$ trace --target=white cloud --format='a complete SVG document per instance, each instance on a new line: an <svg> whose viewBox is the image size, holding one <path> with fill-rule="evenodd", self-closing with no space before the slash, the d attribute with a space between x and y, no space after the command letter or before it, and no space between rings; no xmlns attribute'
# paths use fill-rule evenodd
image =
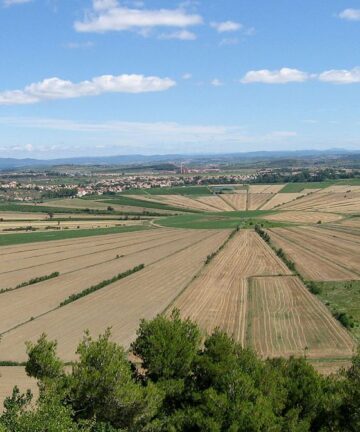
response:
<svg viewBox="0 0 360 432"><path fill-rule="evenodd" d="M93 0L93 6L94 10L99 11L107 10L110 9L115 8L119 5L118 4L117 0Z"/></svg>
<svg viewBox="0 0 360 432"><path fill-rule="evenodd" d="M185 73L182 75L182 79L185 80L190 80L192 78L192 74L190 73Z"/></svg>
<svg viewBox="0 0 360 432"><path fill-rule="evenodd" d="M339 17L346 20L353 21L360 21L360 9L354 9L348 8L350 9L346 9L339 14Z"/></svg>
<svg viewBox="0 0 360 432"><path fill-rule="evenodd" d="M215 87L219 87L224 85L224 83L220 80L216 78L215 78L211 81L211 85Z"/></svg>
<svg viewBox="0 0 360 432"><path fill-rule="evenodd" d="M137 29L142 28L167 27L173 27L184 28L195 25L202 24L203 20L201 16L197 14L189 14L183 9L165 9L153 10L130 8L121 6L117 1L107 0L93 0L93 11L86 14L84 21L76 21L74 25L77 32L97 32L101 33L111 31L120 31Z"/></svg>
<svg viewBox="0 0 360 432"><path fill-rule="evenodd" d="M34 1L32 0L3 0L3 3L5 7L16 5L28 3Z"/></svg>
<svg viewBox="0 0 360 432"><path fill-rule="evenodd" d="M360 67L357 67L350 70L342 69L344 70L331 70L323 72L319 76L320 81L332 83L337 84L347 84L360 83Z"/></svg>
<svg viewBox="0 0 360 432"><path fill-rule="evenodd" d="M175 81L168 78L161 78L154 76L146 77L142 75L124 75L119 76L107 75L96 77L90 80L74 83L70 81L60 79L55 77L46 79L40 82L31 84L27 86L22 90L16 90L0 92L0 105L31 104L47 100L77 98L79 97L99 95L105 93L139 93L164 91L176 85Z"/></svg>
<svg viewBox="0 0 360 432"><path fill-rule="evenodd" d="M311 78L311 75L305 72L295 69L287 68L285 67L281 69L272 71L266 69L247 72L241 82L245 84L254 83L277 84L284 84L292 82L303 82Z"/></svg>
<svg viewBox="0 0 360 432"><path fill-rule="evenodd" d="M181 30L176 32L161 34L158 39L168 40L175 39L179 40L188 41L196 40L197 38L196 34L187 30Z"/></svg>
<svg viewBox="0 0 360 432"><path fill-rule="evenodd" d="M241 30L244 26L240 23L232 21L225 21L223 22L211 22L210 25L213 28L217 30L217 32L221 33L228 32L232 32Z"/></svg>

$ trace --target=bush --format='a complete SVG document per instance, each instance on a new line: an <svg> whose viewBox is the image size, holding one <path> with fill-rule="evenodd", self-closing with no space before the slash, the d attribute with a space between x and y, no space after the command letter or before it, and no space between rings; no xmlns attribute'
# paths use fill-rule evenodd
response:
<svg viewBox="0 0 360 432"><path fill-rule="evenodd" d="M128 276L141 270L145 267L143 263L131 269L117 275L110 279L101 282L82 291L78 293L70 295L67 299L60 303L59 308L73 302L81 298L101 289L108 285L109 285Z"/></svg>

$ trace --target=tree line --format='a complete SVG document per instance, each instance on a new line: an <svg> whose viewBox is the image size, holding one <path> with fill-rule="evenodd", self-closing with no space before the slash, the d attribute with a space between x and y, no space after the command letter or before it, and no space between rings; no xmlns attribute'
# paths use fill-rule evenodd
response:
<svg viewBox="0 0 360 432"><path fill-rule="evenodd" d="M4 412L0 417L0 432L170 432L184 431L199 432L271 432L354 432L360 430L360 354L355 356L349 368L330 376L321 376L305 358L290 358L260 359L251 349L243 348L219 329L204 339L197 325L189 320L181 320L179 312L175 310L169 319L160 315L150 321L142 320L135 340L131 347L131 356L119 345L112 341L110 329L94 340L87 331L77 349L77 360L67 367L57 355L57 343L42 335L36 343L27 343L28 360L26 364L26 373L38 380L40 393L38 400L34 400L30 392L23 394L15 387L12 394L4 403Z"/></svg>

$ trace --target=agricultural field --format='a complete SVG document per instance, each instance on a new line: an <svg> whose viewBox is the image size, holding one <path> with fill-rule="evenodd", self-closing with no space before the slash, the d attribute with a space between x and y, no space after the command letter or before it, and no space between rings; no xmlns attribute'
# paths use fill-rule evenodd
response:
<svg viewBox="0 0 360 432"><path fill-rule="evenodd" d="M201 273L168 309L168 314L174 306L180 309L182 316L198 322L205 332L209 333L219 326L244 346L251 346L263 357L302 355L306 354L309 358L342 358L350 357L354 348L354 342L349 334L332 316L326 307L307 290L298 277L294 276L283 263L256 233L248 231L240 231Z"/></svg>
<svg viewBox="0 0 360 432"><path fill-rule="evenodd" d="M44 203L37 205L42 206L50 207L55 209L58 208L79 209L83 210L87 209L96 210L107 211L109 206L115 211L125 213L142 213L150 208L141 201L135 202L132 206L133 202L128 205L128 203L124 197L123 200L125 201L123 205L114 200L108 200L100 201L100 197L98 201L92 200L88 200L77 198L71 199L60 199L47 201ZM165 209L157 208L157 212L167 214L171 213L170 210Z"/></svg>
<svg viewBox="0 0 360 432"><path fill-rule="evenodd" d="M236 211L246 211L247 207L247 202L248 196L247 191L241 191L241 193L227 194L218 195L226 202L227 202L232 209Z"/></svg>
<svg viewBox="0 0 360 432"><path fill-rule="evenodd" d="M265 357L283 356L287 357L291 355L301 356L305 354L309 358L350 358L355 348L355 343L347 331L334 318L324 304L314 297L305 287L297 277L290 276L286 277L257 277L251 279L248 303L249 312L248 323L249 332L248 336L249 344L260 354Z"/></svg>
<svg viewBox="0 0 360 432"><path fill-rule="evenodd" d="M295 201L292 201L279 207L281 209L308 211L308 210L330 212L335 212L345 214L355 213L360 211L360 191L341 192L328 192L325 188L324 190L307 195Z"/></svg>
<svg viewBox="0 0 360 432"><path fill-rule="evenodd" d="M341 220L343 216L333 213L318 212L308 211L304 212L292 211L283 211L278 213L265 216L267 220L288 222L304 224L315 224L333 222Z"/></svg>
<svg viewBox="0 0 360 432"><path fill-rule="evenodd" d="M250 185L249 188L249 193L252 194L262 193L267 194L275 194L281 191L285 186L285 184L279 184L269 185L265 184L263 185Z"/></svg>
<svg viewBox="0 0 360 432"><path fill-rule="evenodd" d="M299 272L308 280L326 281L356 280L360 279L360 237L355 235L347 234L329 229L314 227L299 227L295 228L275 228L269 230L270 237L275 246L283 249L287 256L294 261Z"/></svg>
<svg viewBox="0 0 360 432"><path fill-rule="evenodd" d="M0 232L28 231L34 230L38 231L68 229L89 229L104 228L124 226L129 226L145 224L148 221L126 220L96 219L78 220L74 220L69 220L61 221L51 220L37 221L39 220L22 221L0 222Z"/></svg>
<svg viewBox="0 0 360 432"><path fill-rule="evenodd" d="M263 210L270 210L275 208L281 205L295 200L305 195L303 194L305 193L279 193L275 195L264 204L261 208Z"/></svg>
<svg viewBox="0 0 360 432"><path fill-rule="evenodd" d="M217 327L221 327L234 337L234 339L245 345L246 333L246 323L248 288L248 278L256 274L273 275L290 273L286 267L266 245L254 231L245 230L237 233L224 250L219 253L210 264L208 264L194 281L171 306L169 310L173 308L179 308L183 317L190 318L198 323L208 334Z"/></svg>
<svg viewBox="0 0 360 432"><path fill-rule="evenodd" d="M165 190L138 191L109 198L54 200L35 206L26 204L6 207L0 214L0 311L0 361L22 362L26 359L25 342L36 340L43 331L52 339L58 339L60 357L66 361L74 360L75 348L86 328L95 336L111 326L114 340L128 348L133 340L141 318L150 319L160 313L169 314L175 307L180 309L182 316L195 320L206 335L219 326L244 346L252 347L263 357L304 355L320 370L327 373L347 363L355 347L354 337L360 341L360 309L358 300L360 277L360 220L355 210L360 202L359 185L330 185L314 188L307 183L301 190L288 191L288 185L257 185L234 187L225 193L215 194L208 187L180 188ZM25 376L22 368L3 367L5 388L18 381L23 386L33 386ZM357 323L349 332L333 315L344 312ZM297 273L289 268L271 247L283 249L286 257L295 263ZM270 235L271 243L267 244L253 229L258 224ZM130 213L127 221L107 211L108 207ZM8 232L3 230L33 226L37 232ZM319 289L319 295L312 295L306 285L312 280ZM141 211L151 213L140 220L132 220L130 215ZM49 219L48 210L54 210L54 217ZM94 213L83 212L89 207Z"/></svg>
<svg viewBox="0 0 360 432"><path fill-rule="evenodd" d="M30 378L26 375L25 368L20 366L14 366L8 367L0 366L0 401L4 401L5 397L11 396L15 383L17 385L22 393L25 393L29 388L35 397L37 397L39 390L35 379ZM2 403L0 403L0 414L2 413L4 408Z"/></svg>
<svg viewBox="0 0 360 432"><path fill-rule="evenodd" d="M142 270L124 279L109 285L102 289L66 305L47 312L36 309L41 316L28 320L30 312L19 308L22 324L18 324L2 335L0 360L13 359L20 362L26 358L24 344L26 340L35 340L43 330L51 337L58 340L60 356L68 361L73 359L76 346L84 330L89 329L94 335L103 332L105 328L111 326L114 339L125 346L129 346L134 337L140 318L150 318L163 311L167 306L190 282L194 276L202 267L207 256L220 247L230 233L226 230L219 231L202 231L187 233L178 232L182 240L175 239L172 246L160 247L157 239L151 252L145 252L146 256L138 255L135 262L132 257L130 268L133 263L142 264L147 259L148 265ZM64 287L60 283L53 286L52 294L39 288L49 303L47 307L57 304L59 299L65 300L69 293L76 291L76 287L70 283ZM98 271L94 256L89 264L89 257L72 258L77 264L72 266L72 273L82 265L95 278ZM111 251L100 253L98 259L104 261L114 259L119 246ZM32 302L29 306L32 314L37 304ZM118 273L113 266L108 278ZM15 322L9 320L5 327L12 327ZM31 285L28 290L30 298L30 292L36 285ZM15 291L0 295L14 295ZM57 299L53 302L52 295L58 295ZM171 233L164 232L165 239ZM52 263L52 268L56 268L56 263ZM23 271L19 268L15 273ZM20 303L22 296L18 294ZM21 293L23 287L17 291Z"/></svg>
<svg viewBox="0 0 360 432"><path fill-rule="evenodd" d="M259 209L273 197L273 194L267 193L249 193L248 196L248 210L255 210Z"/></svg>

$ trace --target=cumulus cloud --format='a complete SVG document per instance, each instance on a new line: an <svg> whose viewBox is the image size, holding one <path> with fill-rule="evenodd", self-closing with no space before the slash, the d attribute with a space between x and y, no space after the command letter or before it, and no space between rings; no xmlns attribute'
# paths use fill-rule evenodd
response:
<svg viewBox="0 0 360 432"><path fill-rule="evenodd" d="M220 80L218 78L214 78L211 82L211 85L215 87L220 87L224 85L224 83Z"/></svg>
<svg viewBox="0 0 360 432"><path fill-rule="evenodd" d="M323 72L319 76L319 80L325 82L337 84L347 84L360 83L360 67L357 67L350 70L343 69L341 70L331 70Z"/></svg>
<svg viewBox="0 0 360 432"><path fill-rule="evenodd" d="M28 3L34 0L3 0L3 2L4 6L8 7L10 6L22 4Z"/></svg>
<svg viewBox="0 0 360 432"><path fill-rule="evenodd" d="M81 32L96 32L101 33L111 31L122 31L146 28L163 27L173 27L184 28L195 25L202 24L203 20L201 16L196 14L187 13L185 9L164 9L152 10L136 8L131 8L122 6L115 0L93 0L93 10L85 15L84 21L76 21L74 25L76 31Z"/></svg>
<svg viewBox="0 0 360 432"><path fill-rule="evenodd" d="M343 19L351 21L360 21L360 9L353 9L349 8L344 10L339 14L339 16L342 20Z"/></svg>
<svg viewBox="0 0 360 432"><path fill-rule="evenodd" d="M241 81L241 82L245 84L254 83L277 84L284 84L294 82L302 82L307 81L311 77L308 73L301 71L297 69L293 69L284 67L284 68L277 70L268 70L268 69L248 71Z"/></svg>
<svg viewBox="0 0 360 432"><path fill-rule="evenodd" d="M232 32L241 30L244 26L240 23L232 21L225 21L223 22L211 22L210 25L213 28L217 30L217 32L221 33L228 32Z"/></svg>
<svg viewBox="0 0 360 432"><path fill-rule="evenodd" d="M119 76L105 75L77 83L55 77L46 79L40 82L31 84L27 86L22 90L15 90L0 92L0 105L10 105L31 104L47 100L77 98L87 96L94 96L106 93L136 93L155 92L167 90L177 84L169 78L160 78L155 76L129 75L124 74Z"/></svg>
<svg viewBox="0 0 360 432"><path fill-rule="evenodd" d="M186 30L181 30L176 32L161 34L158 39L168 40L175 39L179 40L188 41L196 40L197 38L196 34L190 31Z"/></svg>

